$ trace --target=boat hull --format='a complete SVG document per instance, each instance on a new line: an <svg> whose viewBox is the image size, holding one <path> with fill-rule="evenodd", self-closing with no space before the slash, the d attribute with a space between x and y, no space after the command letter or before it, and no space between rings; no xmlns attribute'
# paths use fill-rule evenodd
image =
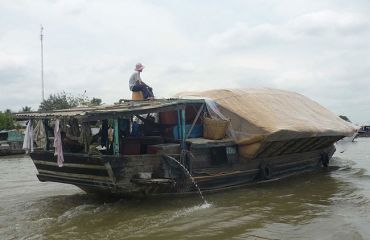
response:
<svg viewBox="0 0 370 240"><path fill-rule="evenodd" d="M24 154L25 152L22 148L22 142L3 142L1 143L0 144L0 156L12 155L19 154Z"/></svg>
<svg viewBox="0 0 370 240"><path fill-rule="evenodd" d="M115 195L130 197L142 197L160 195L193 193L197 191L189 177L175 164L169 164L163 156L156 154L125 156L90 156L86 154L64 154L65 163L63 167L57 167L56 158L52 152L36 151L30 155L38 171L38 179L43 182L48 181L72 184L89 193ZM219 166L211 168L199 168L191 169L192 174L199 187L203 191L215 191L268 180L274 180L294 174L321 168L323 164L331 158L335 150L334 145L326 148L308 152L290 154L279 156L252 159L245 161L241 161L237 164Z"/></svg>

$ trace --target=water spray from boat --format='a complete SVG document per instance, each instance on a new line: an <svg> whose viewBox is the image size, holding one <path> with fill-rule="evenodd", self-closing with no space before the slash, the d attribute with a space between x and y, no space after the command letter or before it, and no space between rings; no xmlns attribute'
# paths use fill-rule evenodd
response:
<svg viewBox="0 0 370 240"><path fill-rule="evenodd" d="M190 178L193 184L196 188L198 190L199 194L205 205L209 205L209 204L205 199L200 189L195 180L191 174L185 166L176 159L170 156L166 155L165 154L166 158L167 158L173 161L180 166L181 166L181 167L189 178Z"/></svg>

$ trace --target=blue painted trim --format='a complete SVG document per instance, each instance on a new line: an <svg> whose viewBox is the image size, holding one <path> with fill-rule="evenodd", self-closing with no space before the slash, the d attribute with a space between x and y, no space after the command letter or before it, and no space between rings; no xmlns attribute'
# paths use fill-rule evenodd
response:
<svg viewBox="0 0 370 240"><path fill-rule="evenodd" d="M182 109L181 112L181 128L182 134L181 132L182 145L182 149L186 148L185 147L186 129L185 123L186 125L185 110L186 109Z"/></svg>
<svg viewBox="0 0 370 240"><path fill-rule="evenodd" d="M181 127L181 121L180 114L181 116L180 111L181 110L177 110L177 123L178 121L177 126L179 139L182 139L182 135L180 134L182 134Z"/></svg>

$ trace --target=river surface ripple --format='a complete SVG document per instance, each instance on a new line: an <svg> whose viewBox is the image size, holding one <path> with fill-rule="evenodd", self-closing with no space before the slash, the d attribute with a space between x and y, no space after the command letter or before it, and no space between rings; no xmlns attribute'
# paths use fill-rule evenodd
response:
<svg viewBox="0 0 370 240"><path fill-rule="evenodd" d="M36 169L28 156L0 157L0 239L172 239L336 239L370 239L370 138L361 138L351 142L338 143L336 152L329 168L308 173L273 182L256 185L235 190L204 195L209 204L203 204L198 196L182 198L155 199L147 200L100 199L90 196L73 186L55 183L40 183L36 177Z"/></svg>

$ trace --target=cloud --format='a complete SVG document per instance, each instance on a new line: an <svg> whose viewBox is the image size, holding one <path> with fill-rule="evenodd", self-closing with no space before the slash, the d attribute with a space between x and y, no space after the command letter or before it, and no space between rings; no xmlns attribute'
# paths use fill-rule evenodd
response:
<svg viewBox="0 0 370 240"><path fill-rule="evenodd" d="M20 80L25 77L27 72L26 67L27 59L25 56L19 55L0 54L0 75L1 83L4 87L5 84L12 84L19 81Z"/></svg>
<svg viewBox="0 0 370 240"><path fill-rule="evenodd" d="M364 121L370 114L361 116L364 111L361 107L367 105L370 100L367 94L370 90L368 84L370 53L368 46L370 39L369 17L366 11L370 6L365 0L349 4L332 0L310 2L304 1L272 0L262 6L259 2L232 0L228 2L216 1L172 1L112 0L105 2L95 0L5 1L1 3L0 16L8 21L0 21L0 78L1 90L7 94L0 94L0 111L9 108L17 110L26 105L31 105L36 110L41 97L40 80L40 43L39 38L40 24L44 25L45 90L47 95L62 91L80 94L86 90L88 96L102 98L105 103L112 103L121 98L131 98L127 82L137 61L146 65L142 78L154 88L155 94L160 97L168 97L185 90L202 90L214 88L272 87L296 91L314 99L337 113L356 116L359 121Z"/></svg>
<svg viewBox="0 0 370 240"><path fill-rule="evenodd" d="M255 26L250 26L245 23L237 23L234 27L221 33L218 33L210 37L209 42L213 47L218 48L230 49L231 48L249 48L253 47L257 44L265 45L270 43L274 43L291 41L292 36L281 26L270 24L263 24Z"/></svg>
<svg viewBox="0 0 370 240"><path fill-rule="evenodd" d="M258 84L286 89L299 92L314 99L339 114L347 114L363 120L369 117L370 111L363 111L359 103L370 102L370 96L366 93L370 91L369 80L369 73L370 51L367 46L370 39L370 17L358 12L325 10L321 10L302 14L276 23L269 23L249 24L245 22L240 22L222 32L215 33L209 37L208 42L218 58L225 59L222 64L225 68L239 66L240 70L234 71L233 76L238 72L244 79L253 79L248 85L254 85ZM263 81L260 77L269 79Z"/></svg>
<svg viewBox="0 0 370 240"><path fill-rule="evenodd" d="M333 34L339 37L346 37L347 35L369 33L370 21L369 17L361 14L348 12L339 12L328 10L314 12L302 15L298 17L288 24L288 27L293 30L297 34L302 33L314 37L321 37L327 34Z"/></svg>
<svg viewBox="0 0 370 240"><path fill-rule="evenodd" d="M340 42L344 38L355 36L357 38L361 35L370 33L370 17L360 14L344 12L343 13L327 10L322 11L307 13L285 22L273 24L262 24L252 25L245 23L237 23L231 28L223 32L214 34L209 38L209 42L212 47L227 50L234 50L249 49L257 47L266 47L266 45L289 44L306 41L312 38L323 40L327 37L331 40L334 38Z"/></svg>

